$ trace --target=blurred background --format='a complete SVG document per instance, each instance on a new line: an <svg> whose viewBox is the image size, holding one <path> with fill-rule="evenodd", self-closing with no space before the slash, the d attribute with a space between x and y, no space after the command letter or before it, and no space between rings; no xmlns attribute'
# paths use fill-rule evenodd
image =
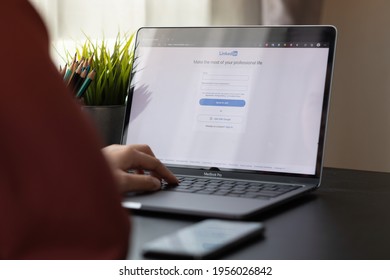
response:
<svg viewBox="0 0 390 280"><path fill-rule="evenodd" d="M343 1L333 0L108 0L30 0L45 20L53 43L53 59L55 63L64 64L59 55L60 51L76 41L85 41L85 33L92 38L114 39L118 32L131 34L142 26L179 26L283 24L331 24L338 28L338 40L327 138L325 158L325 166L375 171L390 172L390 54L390 33L387 29L390 25L390 1L380 0L347 0Z"/></svg>

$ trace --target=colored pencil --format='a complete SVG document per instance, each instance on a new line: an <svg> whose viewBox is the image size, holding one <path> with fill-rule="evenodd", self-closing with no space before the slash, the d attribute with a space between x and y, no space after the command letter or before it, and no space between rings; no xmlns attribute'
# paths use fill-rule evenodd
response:
<svg viewBox="0 0 390 280"><path fill-rule="evenodd" d="M89 86L94 79L96 74L96 71L94 70L92 70L88 75L81 87L77 93L76 97L81 99L87 90Z"/></svg>

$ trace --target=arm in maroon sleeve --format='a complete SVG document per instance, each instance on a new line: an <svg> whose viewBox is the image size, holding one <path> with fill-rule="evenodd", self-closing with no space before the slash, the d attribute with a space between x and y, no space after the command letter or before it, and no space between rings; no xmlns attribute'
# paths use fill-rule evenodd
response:
<svg viewBox="0 0 390 280"><path fill-rule="evenodd" d="M31 6L24 0L4 0L0 5L1 66L0 71L0 200L0 259L99 259L124 258L127 252L129 233L129 217L120 205L120 196L109 168L100 151L100 145L95 134L66 89L60 76L49 58L47 34L42 22Z"/></svg>

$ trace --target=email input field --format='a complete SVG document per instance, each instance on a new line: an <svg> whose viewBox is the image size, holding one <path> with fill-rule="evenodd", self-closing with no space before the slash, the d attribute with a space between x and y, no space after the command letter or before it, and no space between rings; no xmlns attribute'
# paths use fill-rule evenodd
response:
<svg viewBox="0 0 390 280"><path fill-rule="evenodd" d="M249 81L249 76L247 75L241 75L223 74L215 74L203 73L203 80L206 81Z"/></svg>
<svg viewBox="0 0 390 280"><path fill-rule="evenodd" d="M231 92L242 92L248 90L249 76L247 75L238 75L224 74L214 73L216 74L203 73L201 85L201 90L208 91Z"/></svg>

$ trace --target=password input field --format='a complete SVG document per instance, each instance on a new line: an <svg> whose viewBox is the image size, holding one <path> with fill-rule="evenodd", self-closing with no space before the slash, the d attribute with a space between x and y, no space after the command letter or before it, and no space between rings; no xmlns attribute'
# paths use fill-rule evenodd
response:
<svg viewBox="0 0 390 280"><path fill-rule="evenodd" d="M248 90L248 86L246 85L233 84L227 83L223 83L207 82L202 82L201 89L204 90L224 91L244 91Z"/></svg>
<svg viewBox="0 0 390 280"><path fill-rule="evenodd" d="M207 73L203 73L201 85L201 90L208 91L232 92L242 92L248 90L249 76L247 75L243 75L223 74L217 73L213 74Z"/></svg>

